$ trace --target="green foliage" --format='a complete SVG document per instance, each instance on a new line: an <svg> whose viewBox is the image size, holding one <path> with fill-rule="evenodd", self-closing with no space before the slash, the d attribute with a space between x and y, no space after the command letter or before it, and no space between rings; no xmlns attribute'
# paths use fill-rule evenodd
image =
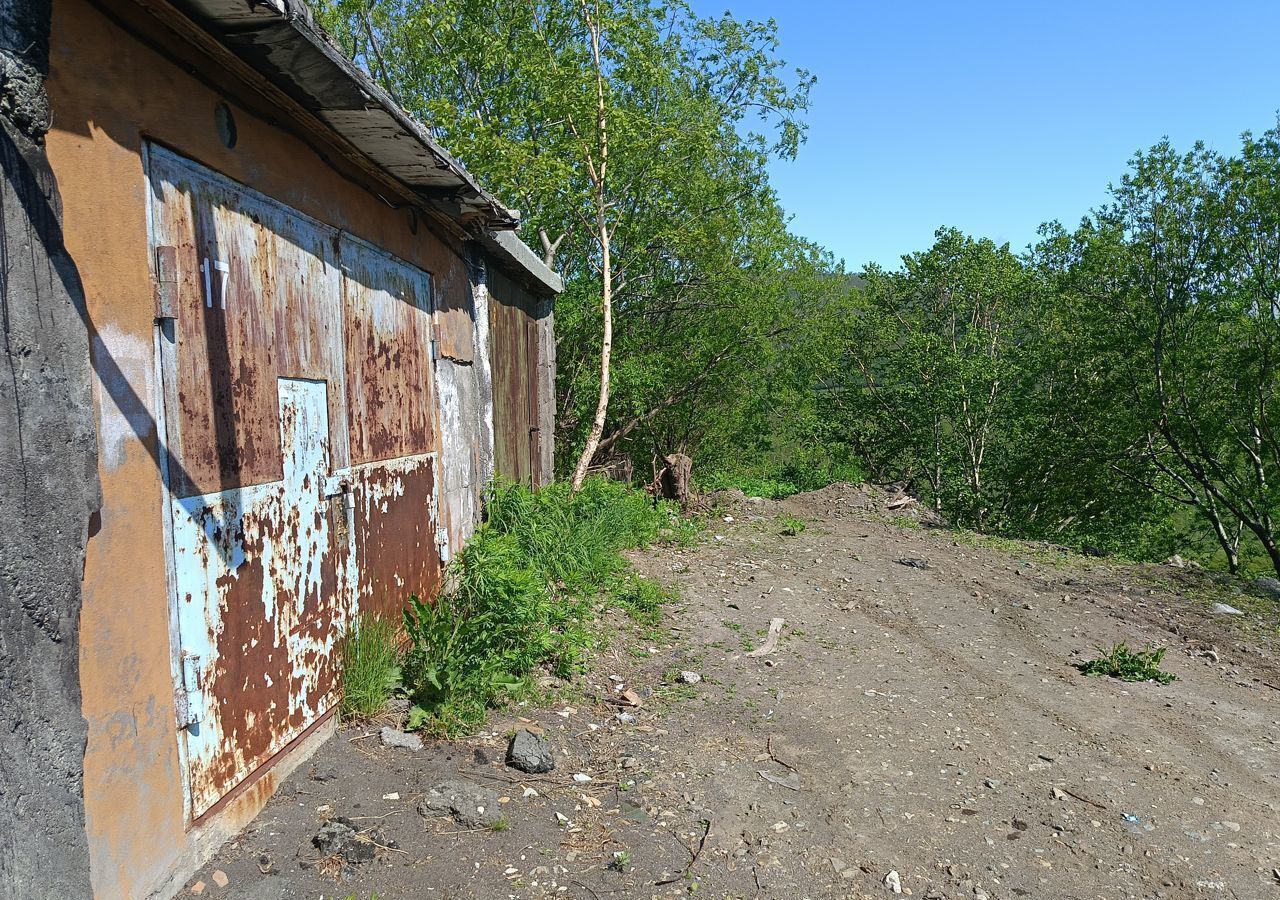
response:
<svg viewBox="0 0 1280 900"><path fill-rule="evenodd" d="M716 472L699 479L700 490L713 491L731 489L741 490L748 497L763 497L769 499L781 499L799 493L801 489L792 482L754 476L737 476L722 472Z"/></svg>
<svg viewBox="0 0 1280 900"><path fill-rule="evenodd" d="M636 573L628 573L617 579L611 591L611 600L627 613L637 623L650 626L657 625L661 618L661 608L672 599L670 592L654 581L640 576Z"/></svg>
<svg viewBox="0 0 1280 900"><path fill-rule="evenodd" d="M782 514L776 517L777 526L779 534L783 536L797 536L805 531L806 525L804 521L792 515L786 514Z"/></svg>
<svg viewBox="0 0 1280 900"><path fill-rule="evenodd" d="M1131 650L1125 643L1118 643L1109 648L1097 648L1100 656L1093 660L1078 664L1077 668L1085 675L1113 677L1126 682L1153 682L1166 685L1178 679L1176 674L1164 671L1160 667L1166 648L1151 648L1140 651Z"/></svg>
<svg viewBox="0 0 1280 900"><path fill-rule="evenodd" d="M559 242L554 261L567 280L557 304L558 381L557 466L565 474L585 442L599 393L604 263L597 216L602 213L610 228L614 320L610 407L604 431L606 457L630 457L637 471L648 471L653 454L682 449L710 469L745 452L790 451L801 444L795 418L777 412L806 401L811 383L800 354L839 283L828 276L838 267L821 249L792 235L767 175L770 160L795 156L803 140L812 76L782 61L775 22L698 16L685 1L447 0L423 4L328 0L318 5L318 16L342 47L384 85L494 192L522 210L522 235L531 244ZM603 84L596 84L591 30L599 35ZM607 129L608 167L601 166L601 138Z"/></svg>
<svg viewBox="0 0 1280 900"><path fill-rule="evenodd" d="M696 478L699 490L708 491L739 489L747 496L781 499L800 493L818 489L837 482L860 484L866 479L861 467L855 462L847 459L833 461L828 448L823 448L821 455L813 450L795 449L786 462L780 465L758 465L748 470L722 468Z"/></svg>
<svg viewBox="0 0 1280 900"><path fill-rule="evenodd" d="M482 724L488 704L518 689L535 667L545 664L564 677L573 673L596 640L589 625L593 597L610 593L639 620L654 620L665 594L656 586L627 572L622 550L648 544L678 521L678 512L666 504L655 507L647 495L612 481L591 478L575 496L561 483L534 492L517 484L497 484L489 491L486 522L451 563L446 580L448 587L433 603L413 597L404 618L411 645L404 662L404 680L413 702L409 727L443 735L465 733Z"/></svg>
<svg viewBox="0 0 1280 900"><path fill-rule="evenodd" d="M339 639L338 647L341 669L342 696L340 709L343 716L354 718L371 718L383 710L400 678L400 653L398 643L400 636L396 621L382 617L366 615L356 618Z"/></svg>

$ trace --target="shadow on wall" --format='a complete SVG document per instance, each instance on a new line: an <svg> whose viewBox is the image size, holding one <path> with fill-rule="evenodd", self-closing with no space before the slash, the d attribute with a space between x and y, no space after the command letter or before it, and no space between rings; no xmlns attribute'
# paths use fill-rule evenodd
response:
<svg viewBox="0 0 1280 900"><path fill-rule="evenodd" d="M80 579L85 559L86 532L101 505L87 353L82 326L88 324L78 270L65 251L58 214L56 184L43 151L29 136L43 134L44 122L16 122L7 117L0 127L0 157L5 175L0 243L0 333L5 364L0 396L0 660L4 700L0 714L0 789L11 801L0 805L0 896L29 896L34 884L52 896L86 896L89 892L89 863L83 799L83 757L87 728L80 711L79 654ZM47 40L47 18L40 29L38 2L17 16L10 4L0 3L5 39L27 36L38 53L41 32ZM24 86L31 100L39 91L15 76L5 87L6 100L20 105ZM8 45L5 64L22 68Z"/></svg>

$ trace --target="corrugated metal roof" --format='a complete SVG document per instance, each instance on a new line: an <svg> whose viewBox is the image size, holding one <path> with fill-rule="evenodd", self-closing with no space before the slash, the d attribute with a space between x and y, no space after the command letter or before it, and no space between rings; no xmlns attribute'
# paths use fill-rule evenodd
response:
<svg viewBox="0 0 1280 900"><path fill-rule="evenodd" d="M311 10L300 0L170 0L222 44L380 168L411 189L428 204L457 221L506 263L523 269L548 288L557 292L563 287L559 277L513 234L502 235L518 226L520 216L482 188L474 177L387 93L331 43L315 21Z"/></svg>

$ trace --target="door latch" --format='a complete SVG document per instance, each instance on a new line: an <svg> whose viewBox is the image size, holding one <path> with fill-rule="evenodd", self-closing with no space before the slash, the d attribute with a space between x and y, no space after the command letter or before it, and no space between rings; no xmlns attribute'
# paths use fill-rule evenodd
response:
<svg viewBox="0 0 1280 900"><path fill-rule="evenodd" d="M204 711L204 703L201 685L201 656L185 653L182 657L182 680L181 689L178 693L178 715L180 727L188 728L200 724Z"/></svg>

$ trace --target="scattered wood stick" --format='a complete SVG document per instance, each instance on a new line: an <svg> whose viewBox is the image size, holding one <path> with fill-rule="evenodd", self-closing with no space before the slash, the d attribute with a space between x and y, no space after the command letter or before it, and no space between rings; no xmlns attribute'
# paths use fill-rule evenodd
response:
<svg viewBox="0 0 1280 900"><path fill-rule="evenodd" d="M772 735L768 735L766 742L766 750L772 760L782 766L793 772L799 772L796 767L777 756L772 747Z"/></svg>
<svg viewBox="0 0 1280 900"><path fill-rule="evenodd" d="M762 657L768 655L776 650L779 638L785 623L784 619L780 617L776 617L771 619L766 640L761 646L755 650L745 654L748 657Z"/></svg>
<svg viewBox="0 0 1280 900"><path fill-rule="evenodd" d="M1096 808L1105 810L1109 808L1104 805L1089 799L1062 787L1061 789L1063 793L1077 800L1085 803Z"/></svg>

